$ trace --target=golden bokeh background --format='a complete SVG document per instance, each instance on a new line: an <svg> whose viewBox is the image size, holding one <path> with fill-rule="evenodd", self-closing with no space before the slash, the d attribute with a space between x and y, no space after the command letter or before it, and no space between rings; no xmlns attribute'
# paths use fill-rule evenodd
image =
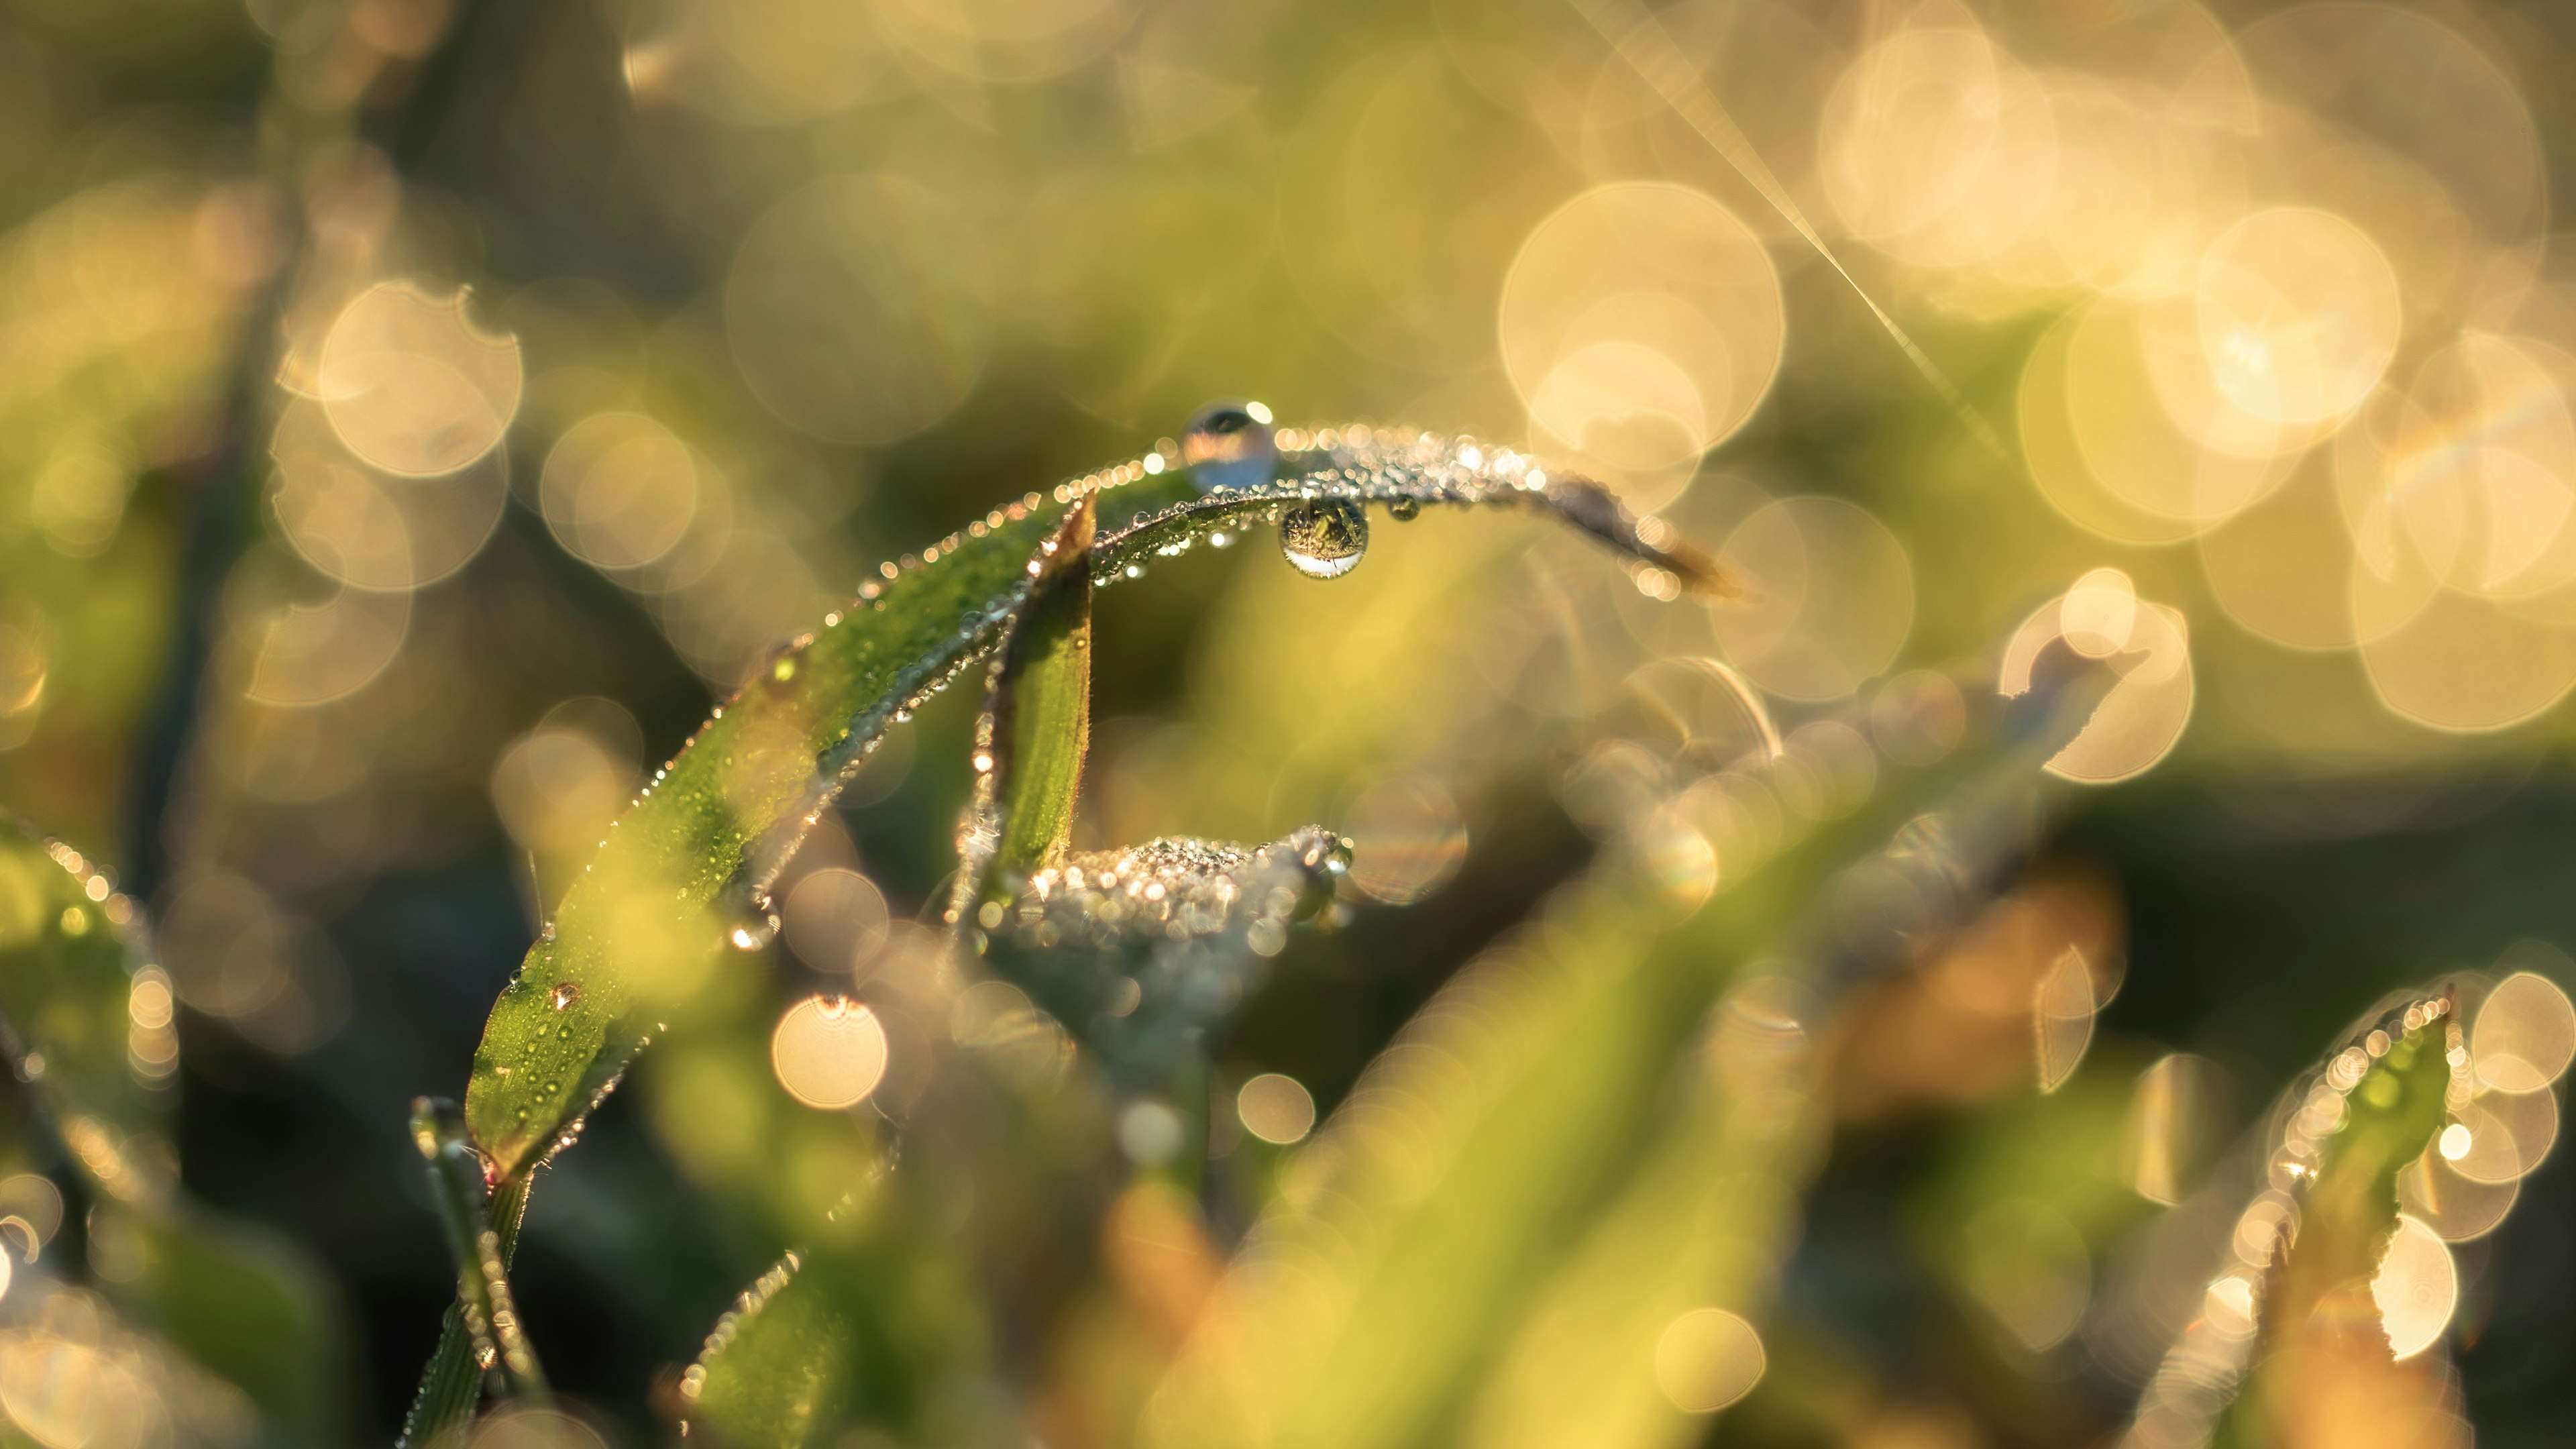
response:
<svg viewBox="0 0 2576 1449"><path fill-rule="evenodd" d="M680 1375L731 1298L795 1242L880 1234L883 1419L834 1445L1215 1443L1246 1402L1278 1412L1248 1443L1708 1443L1898 1449L2182 1443L2168 1344L2244 1341L2290 1196L2227 1167L2251 1133L2330 1134L2358 1075L2337 1034L2384 993L2461 972L2470 1071L2436 1147L2396 1181L2405 1218L2368 1293L2424 1410L2315 1443L2546 1445L2576 1416L2576 1184L2556 1143L2576 938L2576 249L2576 6L2557 0L1393 0L0 0L0 810L79 847L149 914L159 964L129 1001L136 1080L184 1080L179 1149L191 1190L295 1243L331 1283L348 1328L326 1443L389 1438L452 1282L400 1123L413 1094L456 1091L489 1002L618 815L712 708L898 560L999 504L1121 458L1163 459L1203 402L1256 397L1283 428L1419 428L1600 480L1748 585L1710 601L1513 513L1382 518L1348 577L1301 577L1255 528L1102 593L1079 848L1334 827L1357 849L1323 933L1254 939L1271 972L1185 1084L1133 1082L1028 991L947 955L942 921L976 688L931 700L861 768L683 1027L553 1177L529 1223L522 1298L569 1408L493 1420L477 1446L663 1443L688 1412ZM1758 956L1704 1026L1752 1063L1700 1073L1762 1104L1688 1115L1722 1181L1670 1168L1717 1225L1687 1263L1629 1262L1608 1228L1471 1367L1411 1359L1402 1335L1302 1361L1289 1326L1355 1310L1334 1274L1396 1250L1333 1218L1346 1192L1429 1193L1436 1123L1493 1107L1487 1071L1622 932L1666 927L1988 738L1999 710L2080 666L2103 690L2000 868L1885 974L1831 991ZM1 1147L0 1438L66 1449L254 1441L251 1401L118 1314L119 1231L73 1192L20 1060ZM1047 1107L968 1157L918 1167L907 1134L961 1073ZM1920 881L1862 870L1806 881L1844 944L1932 906ZM1612 1346L1565 1327L1634 1287L1636 1331ZM916 1170L951 1196L898 1230L885 1181ZM1447 1371L1437 1425L1380 1408ZM1588 1419L1562 1388L1590 1373L1631 1417ZM1010 1174L1037 1160L1086 1186L1068 1197ZM1973 858L1926 827L1915 859Z"/></svg>

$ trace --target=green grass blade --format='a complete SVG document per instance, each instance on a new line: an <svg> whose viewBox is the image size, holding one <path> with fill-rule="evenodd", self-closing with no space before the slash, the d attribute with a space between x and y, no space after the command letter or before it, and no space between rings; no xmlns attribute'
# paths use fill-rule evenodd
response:
<svg viewBox="0 0 2576 1449"><path fill-rule="evenodd" d="M397 1442L397 1449L427 1449L461 1442L480 1398L484 1378L460 1297L444 1314L440 1339L424 1371ZM524 1215L530 1179L523 1177L494 1191L483 1220L498 1237L498 1254L505 1265L514 1255L516 1240Z"/></svg>
<svg viewBox="0 0 2576 1449"><path fill-rule="evenodd" d="M990 872L1030 872L1052 862L1068 845L1089 732L1091 660L1091 556L1095 531L1095 503L1085 496L1042 549L1041 569L1000 653L992 675L985 718L979 728L979 802L989 817L976 837L992 840L983 867L961 871L961 879L981 880Z"/></svg>
<svg viewBox="0 0 2576 1449"><path fill-rule="evenodd" d="M617 825L491 1012L466 1099L466 1117L498 1180L514 1179L559 1144L606 1092L648 1035L707 979L736 916L755 919L767 910L761 893L817 814L899 714L986 648L1016 610L1031 581L1026 563L1055 528L1063 507L1023 501L936 547L774 662L690 741Z"/></svg>
<svg viewBox="0 0 2576 1449"><path fill-rule="evenodd" d="M2359 1034L2299 1091L2284 1099L2274 1146L2264 1161L2266 1188L2249 1214L2277 1202L2290 1214L2274 1239L2274 1257L2255 1297L2252 1337L2203 1317L2175 1344L2141 1402L2139 1425L2160 1435L2251 1449L2283 1444L2361 1409L2365 1418L2422 1418L2439 1410L2444 1386L2422 1363L2395 1361L2371 1286L2400 1223L2396 1178L2442 1131L2456 1086L2465 1082L2466 1050L2450 994L2413 1000Z"/></svg>
<svg viewBox="0 0 2576 1449"><path fill-rule="evenodd" d="M571 1137L652 1033L693 999L730 933L748 945L766 937L766 887L849 773L902 712L1000 640L1037 597L1041 607L1022 662L1004 665L1015 719L997 724L986 745L1019 754L992 847L1012 864L1039 864L1062 847L1079 776L1088 687L1088 599L1079 568L1050 569L1040 544L1056 539L1076 505L1098 514L1059 542L1057 552L1078 558L1088 529L1091 583L1138 576L1149 560L1311 499L1530 507L1629 553L1648 590L1732 591L1715 565L1652 520L1635 518L1595 483L1547 477L1528 459L1426 435L1357 429L1281 434L1281 476L1271 484L1203 494L1155 457L1119 465L1014 504L888 570L848 612L782 653L698 733L619 822L494 1007L478 1052L463 1114L493 1180L504 1193ZM1345 854L1329 833L1307 832L1258 853L1226 848L1264 872L1289 871L1208 931L1182 931L1181 952L1152 948L1148 970L1241 994L1224 961L1271 954L1288 918L1309 911ZM466 1354L461 1318L425 1376L415 1429L431 1433L454 1411L456 1361ZM1199 872L1167 860L1184 892L1225 879L1247 862L1228 857ZM1135 931L1109 931L1091 964L1138 950ZM1203 1021L1165 1033L1173 1047L1195 1043ZM1209 852L1197 842L1159 842L1140 851Z"/></svg>
<svg viewBox="0 0 2576 1449"><path fill-rule="evenodd" d="M467 1140L462 1118L453 1102L425 1098L415 1101L412 1124L415 1142L427 1164L433 1198L457 1265L461 1318L475 1362L496 1376L506 1395L541 1401L548 1395L545 1380L511 1293L499 1232L486 1217L481 1164Z"/></svg>
<svg viewBox="0 0 2576 1449"><path fill-rule="evenodd" d="M798 1255L791 1253L743 1294L710 1334L701 1356L683 1378L681 1388L691 1422L712 1429L717 1442L738 1449L799 1449L842 1423L855 1400L856 1333L818 1275L804 1273Z"/></svg>
<svg viewBox="0 0 2576 1449"><path fill-rule="evenodd" d="M469 1127L500 1181L517 1177L566 1139L656 1028L703 984L728 932L767 913L763 892L817 815L901 711L990 647L1019 612L1042 565L1038 551L1076 501L1093 500L1107 526L1092 549L1094 582L1139 574L1150 558L1311 498L1531 508L1558 518L1705 593L1731 591L1717 567L1653 521L1635 518L1595 483L1546 477L1529 459L1425 435L1357 429L1282 436L1281 477L1270 485L1200 495L1181 475L1130 461L1011 505L921 552L817 633L783 652L678 754L616 826L489 1018L465 1103Z"/></svg>
<svg viewBox="0 0 2576 1449"><path fill-rule="evenodd" d="M1636 1403L1651 1387L1652 1328L1725 1286L1741 1265L1662 1257L1650 1294L1596 1293L1598 1272L1632 1267L1732 1206L1779 1220L1781 1202L1710 1181L1735 1163L1708 1152L1732 1098L1696 1103L1688 1063L1710 1006L1756 953L1787 952L1769 971L1802 979L1828 999L1907 933L1933 928L1993 864L2026 842L2037 769L2065 728L2057 717L2046 730L2008 732L1789 849L1680 922L1647 879L1615 873L1578 885L1543 913L1545 923L1444 988L1339 1111L1257 1233L1230 1291L1159 1394L1155 1442L1356 1448L1450 1441L1467 1425L1505 1423L1519 1409L1509 1386L1479 1389L1495 1365L1558 1351L1630 1354L1603 1398L1521 1425L1508 1438L1652 1442L1622 1425L1671 1426ZM1903 895L1921 908L1863 931L1850 902ZM1790 931L1821 900L1840 917Z"/></svg>

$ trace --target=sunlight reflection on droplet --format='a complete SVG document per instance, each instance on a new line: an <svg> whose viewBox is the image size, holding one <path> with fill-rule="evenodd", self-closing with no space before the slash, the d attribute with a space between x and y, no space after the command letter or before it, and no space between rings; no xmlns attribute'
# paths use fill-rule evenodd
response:
<svg viewBox="0 0 2576 1449"><path fill-rule="evenodd" d="M1964 8L1924 7L1925 21L1898 30L1857 59L1828 98L1820 124L1819 153L1827 194L1849 230L1881 249L1918 265L1955 267L1994 257L2022 237L2039 217L2055 178L2057 139L2047 95L2018 63L1991 42Z"/></svg>
<svg viewBox="0 0 2576 1449"><path fill-rule="evenodd" d="M1167 1104L1154 1099L1140 1099L1129 1104L1118 1114L1115 1134L1120 1149L1132 1162L1145 1167L1159 1166L1178 1156L1188 1142L1187 1125L1179 1112Z"/></svg>
<svg viewBox="0 0 2576 1449"><path fill-rule="evenodd" d="M1247 1080L1238 1092L1236 1104L1238 1117L1247 1131L1265 1142L1284 1145L1301 1141L1313 1127L1317 1108L1309 1091L1293 1078L1278 1073L1264 1073Z"/></svg>
<svg viewBox="0 0 2576 1449"><path fill-rule="evenodd" d="M435 299L412 282L385 282L365 290L338 315L323 345L314 385L334 429L357 457L391 474L419 477L449 474L496 448L518 409L524 378L517 339L485 334L466 316L466 292Z"/></svg>
<svg viewBox="0 0 2576 1449"><path fill-rule="evenodd" d="M408 592L368 593L344 586L318 602L289 600L256 616L248 631L255 647L244 692L253 701L283 706L322 705L355 693L380 676L399 653L410 626L411 606Z"/></svg>
<svg viewBox="0 0 2576 1449"><path fill-rule="evenodd" d="M606 1442L597 1430L581 1420L553 1409L506 1403L478 1421L466 1442L467 1449L607 1449Z"/></svg>
<svg viewBox="0 0 2576 1449"><path fill-rule="evenodd" d="M2371 1283L2371 1296L2379 1310L2394 1358L2402 1361L2424 1351L2439 1340L2449 1324L2458 1300L2458 1276L2449 1248L2432 1229L2409 1215L2400 1213L2397 1229Z"/></svg>
<svg viewBox="0 0 2576 1449"><path fill-rule="evenodd" d="M2104 659L2127 650L2137 622L2138 600L2131 579L2119 569L2106 567L2093 570L2080 577L2060 600L2060 632L2071 649L2087 659Z"/></svg>
<svg viewBox="0 0 2576 1449"><path fill-rule="evenodd" d="M2399 1173L2396 1184L2398 1200L2405 1211L2427 1224L2437 1235L2450 1242L2470 1241L2485 1235L2502 1222L2518 1198L2519 1178L2499 1183L2479 1183L2460 1176L2438 1148L2418 1158Z"/></svg>
<svg viewBox="0 0 2576 1449"><path fill-rule="evenodd" d="M883 1078L888 1063L888 1044L884 1027L870 1007L836 996L815 996L796 1003L780 1020L771 1040L771 1062L782 1087L802 1104L825 1111L849 1108L868 1098Z"/></svg>
<svg viewBox="0 0 2576 1449"><path fill-rule="evenodd" d="M270 446L277 468L268 501L290 546L313 567L342 582L367 590L409 590L452 576L473 559L492 535L506 504L505 452L497 450L445 476L421 479L391 476L369 468L352 455L332 429L321 405L299 398L286 408Z"/></svg>
<svg viewBox="0 0 2576 1449"><path fill-rule="evenodd" d="M2488 1091L2454 1110L2455 1126L2466 1129L2458 1154L2442 1153L2453 1171L2469 1181L2493 1185L2520 1179L2537 1168L2553 1148L2560 1125L2555 1093L2545 1091L2517 1094ZM2446 1129L2444 1147L2452 1145Z"/></svg>
<svg viewBox="0 0 2576 1449"><path fill-rule="evenodd" d="M1679 1314L1662 1330L1654 1349L1655 1382L1668 1401L1686 1414L1711 1414L1743 1398L1762 1379L1768 1358L1758 1330L1742 1316L1718 1307L1700 1307Z"/></svg>

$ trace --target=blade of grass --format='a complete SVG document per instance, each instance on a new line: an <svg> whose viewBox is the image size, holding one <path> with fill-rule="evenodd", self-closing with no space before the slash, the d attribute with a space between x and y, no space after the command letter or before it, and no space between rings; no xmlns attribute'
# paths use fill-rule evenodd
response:
<svg viewBox="0 0 2576 1449"><path fill-rule="evenodd" d="M682 1376L681 1391L691 1422L712 1429L720 1442L736 1449L800 1449L821 1433L841 1424L856 1394L852 1371L857 1345L855 1332L817 1275L803 1274L800 1257L792 1252L739 1297L710 1334L698 1361Z"/></svg>
<svg viewBox="0 0 2576 1449"><path fill-rule="evenodd" d="M962 862L960 882L976 882L978 899L992 874L1034 871L1059 856L1067 847L1089 732L1091 656L1091 573L1096 509L1088 496L1073 507L1055 536L1042 545L1041 568L993 668L985 713L978 730L978 822L967 834L985 860Z"/></svg>
<svg viewBox="0 0 2576 1449"><path fill-rule="evenodd" d="M1131 461L1022 500L908 559L816 634L784 651L702 729L620 821L494 1008L475 1062L465 1116L498 1181L514 1179L567 1139L659 1023L702 985L729 930L756 944L766 907L763 891L849 774L902 713L986 649L1018 615L1045 563L1037 545L1053 537L1072 503L1090 498L1112 523L1092 549L1094 583L1139 573L1150 555L1186 548L1199 537L1313 498L1535 507L1601 538L1691 588L1724 594L1732 587L1720 569L1657 524L1631 515L1595 483L1549 478L1529 459L1424 435L1356 429L1296 435L1274 484L1199 495L1184 478Z"/></svg>
<svg viewBox="0 0 2576 1449"><path fill-rule="evenodd" d="M1701 1222L1690 1175L1732 1168L1733 1161L1656 1162L1677 1071L1711 1003L1748 962L1787 943L1788 961L1764 969L1800 978L1827 998L1939 920L1994 862L2021 848L2037 805L2037 766L2088 713L2088 691L2062 691L2030 726L1999 730L1958 758L1788 849L1678 923L1649 881L1612 874L1582 884L1542 912L1543 925L1443 989L1352 1094L1303 1161L1162 1391L1152 1432L1160 1443L1391 1446L1452 1438L1477 1386L1588 1232L1612 1256L1616 1229ZM1682 1111L1668 1152L1706 1157L1705 1114ZM1671 1315L1651 1301L1606 1304L1610 1317ZM1594 1301L1578 1268L1563 1302L1575 1311ZM1633 1211L1613 1210L1624 1183L1642 1183ZM1916 904L1893 914L1872 904L1902 898ZM1788 934L1821 901L1825 917ZM1544 1422L1571 1432L1579 1415Z"/></svg>
<svg viewBox="0 0 2576 1449"><path fill-rule="evenodd" d="M462 1322L476 1363L496 1377L505 1396L543 1402L548 1393L541 1367L528 1340L509 1285L499 1232L487 1220L481 1200L483 1177L480 1161L468 1142L461 1114L452 1101L423 1098L415 1100L411 1122L414 1140L427 1165L435 1204L457 1265Z"/></svg>
<svg viewBox="0 0 2576 1449"><path fill-rule="evenodd" d="M1049 573L1045 551L1077 503L1112 521L1090 547L1092 584L1140 575L1149 555L1178 552L1208 534L1316 498L1531 507L1594 535L1681 587L1714 594L1734 592L1725 573L1658 523L1632 515L1596 483L1548 477L1529 459L1419 434L1355 429L1286 434L1280 481L1203 495L1155 457L1119 465L1023 500L883 571L851 609L778 655L688 743L619 822L494 1007L477 1054L463 1114L501 1202L523 1201L528 1171L570 1140L665 1017L691 1002L728 935L747 947L766 939L767 887L818 815L891 724L1005 635ZM1087 708L1087 591L1046 588L1050 619L1029 632L1032 663L1014 677L1034 684L1021 828L1008 845L1016 861L1060 846L1080 769L1080 741L1048 736ZM425 1373L415 1427L426 1434L450 1422L468 1344L460 1318ZM1341 854L1337 842L1291 837L1300 869L1330 873ZM1245 914L1247 942L1269 918ZM1078 528L1057 551L1080 555Z"/></svg>
<svg viewBox="0 0 2576 1449"><path fill-rule="evenodd" d="M2398 1224L2397 1176L2440 1133L2466 1058L2451 996L2419 997L2373 1022L2275 1108L2275 1129L2263 1162L2264 1186L2230 1240L2243 1241L2257 1212L2276 1225L2271 1262L2250 1298L2229 1310L2201 1314L2172 1346L2142 1397L2132 1437L2151 1436L2158 1442L2258 1446L2287 1443L2292 1429L2330 1424L2338 1413L2366 1405L2377 1416L2429 1414L2438 1407L2442 1386L2419 1366L2395 1361L2370 1288Z"/></svg>
<svg viewBox="0 0 2576 1449"><path fill-rule="evenodd" d="M444 1314L439 1343L426 1367L397 1441L397 1449L427 1449L461 1442L481 1395L484 1377L465 1315L462 1294ZM523 1177L494 1191L482 1220L497 1238L496 1252L504 1265L514 1256L515 1242L523 1219L530 1179Z"/></svg>

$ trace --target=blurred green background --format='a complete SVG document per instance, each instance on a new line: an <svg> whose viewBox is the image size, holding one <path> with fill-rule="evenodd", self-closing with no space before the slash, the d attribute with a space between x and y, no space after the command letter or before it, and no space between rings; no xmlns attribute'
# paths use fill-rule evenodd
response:
<svg viewBox="0 0 2576 1449"><path fill-rule="evenodd" d="M1783 730L1907 763L1906 721L1980 718L2017 627L2127 670L2010 901L2079 945L2099 1017L2043 1096L2028 999L1943 996L1940 954L1842 1004L1821 1031L1831 1143L1777 1267L1766 1374L1709 1442L1880 1449L2094 1444L2117 1433L2153 1354L2115 1309L2124 1254L2163 1209L2139 1193L2141 1117L2202 1165L2386 991L2576 943L2576 276L2553 224L2571 191L2576 6L1693 0L1660 8L1661 76L1722 111L1660 95L1585 16L1543 0L8 0L0 5L0 807L110 865L155 924L181 1009L184 1177L200 1200L275 1231L318 1264L346 1319L348 1443L396 1429L454 1280L404 1125L415 1094L460 1092L485 1012L599 830L766 652L839 605L884 561L1009 500L1174 436L1211 398L1259 398L1286 424L1406 424L1526 448L1617 484L1761 588L1753 604L1661 603L1589 548L1515 515L1380 520L1367 561L1317 584L1256 538L1195 552L1098 600L1094 744L1079 839L1087 847L1163 834L1268 840L1310 821L1361 845L1339 930L1300 936L1210 1064L1222 1152L1195 1186L1193 1240L1222 1257L1294 1170L1305 1108L1236 1089L1292 1077L1326 1117L1431 994L1551 893L1644 853L1685 901L1736 879L1734 839L1674 804L1752 743L1725 660ZM740 1187L792 1158L675 1055L650 1061L546 1181L527 1225L520 1302L557 1385L617 1443L671 1435L679 1366L793 1235ZM1123 1443L1187 1309L1052 1241L1096 1229L1017 1197L972 1285L916 1286L1004 1367L915 1389L920 1440ZM757 1012L921 954L942 906L975 690L951 691L864 770L791 874L786 939L740 966ZM2458 1249L2457 1399L2487 1447L2561 1444L2576 1417L2576 1182L2563 1153L2522 1180L2512 1214ZM1719 152L1730 131L1852 269L1849 285ZM31 1128L9 1150L69 1189L67 1265L98 1245L60 1151ZM1046 1149L1120 1182L1156 1162L1121 1129ZM1921 344L1937 379L1914 368L1857 288ZM2117 638L2088 649L2071 611L2090 600Z"/></svg>

